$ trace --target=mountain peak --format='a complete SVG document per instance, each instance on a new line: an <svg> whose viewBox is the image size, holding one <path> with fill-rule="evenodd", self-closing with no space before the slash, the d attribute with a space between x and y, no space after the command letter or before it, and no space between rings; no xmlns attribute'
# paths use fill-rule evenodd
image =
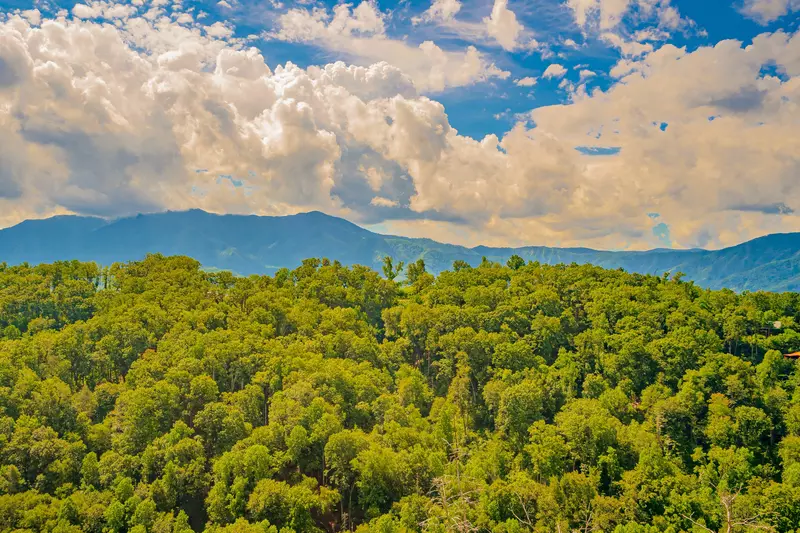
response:
<svg viewBox="0 0 800 533"><path fill-rule="evenodd" d="M221 215L195 209L139 215L108 221L95 217L59 216L41 220L31 220L0 231L0 260L9 263L47 263L59 260L77 259L105 264L140 259L149 253L191 256L208 268L230 270L242 274L271 273L282 267L294 268L308 257L326 257L347 264L362 264L379 270L385 255L407 263L423 258L429 270L436 273L450 268L455 259L478 265L484 255L492 261L505 262L512 254L543 263L588 263L647 274L681 271L700 285L711 288L727 287L737 290L800 290L800 234L778 234L766 236L734 247L712 251L658 249L646 252L615 252L576 248L567 249L536 246L519 248L467 247L441 243L428 239L414 239L373 233L349 221L316 210L288 216Z"/></svg>

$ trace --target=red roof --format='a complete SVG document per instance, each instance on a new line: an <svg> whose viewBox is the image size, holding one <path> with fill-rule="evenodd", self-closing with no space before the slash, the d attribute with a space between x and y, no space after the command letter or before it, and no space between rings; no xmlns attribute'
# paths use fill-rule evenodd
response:
<svg viewBox="0 0 800 533"><path fill-rule="evenodd" d="M792 352L794 353L784 354L784 357L789 358L800 358L800 352Z"/></svg>

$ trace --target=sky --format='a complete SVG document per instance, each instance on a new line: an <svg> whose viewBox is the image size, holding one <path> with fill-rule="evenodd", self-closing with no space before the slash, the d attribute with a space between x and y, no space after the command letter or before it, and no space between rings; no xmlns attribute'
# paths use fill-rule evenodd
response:
<svg viewBox="0 0 800 533"><path fill-rule="evenodd" d="M264 0L140 0L124 1L0 0L0 227L62 213L112 218L140 213L199 208L212 212L282 215L319 209L376 231L462 244L580 246L605 249L720 248L772 233L800 230L800 0L441 0L328 2Z"/></svg>

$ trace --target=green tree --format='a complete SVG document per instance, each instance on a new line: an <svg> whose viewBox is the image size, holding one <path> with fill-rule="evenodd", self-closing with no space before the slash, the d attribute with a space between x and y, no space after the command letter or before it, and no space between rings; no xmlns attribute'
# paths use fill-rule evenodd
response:
<svg viewBox="0 0 800 533"><path fill-rule="evenodd" d="M513 270L518 270L524 266L525 266L525 260L518 255L514 254L509 258L507 262L507 266Z"/></svg>
<svg viewBox="0 0 800 533"><path fill-rule="evenodd" d="M406 277L408 284L413 285L426 273L426 268L425 263L423 259L418 259L416 262L409 263L406 269Z"/></svg>
<svg viewBox="0 0 800 533"><path fill-rule="evenodd" d="M404 262L400 261L395 265L392 258L389 256L384 256L382 269L384 276L387 280L393 281L402 271L404 266Z"/></svg>

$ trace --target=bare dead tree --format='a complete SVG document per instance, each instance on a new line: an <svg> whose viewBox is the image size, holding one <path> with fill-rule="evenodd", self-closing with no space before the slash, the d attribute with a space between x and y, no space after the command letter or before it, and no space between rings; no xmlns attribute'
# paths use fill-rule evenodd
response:
<svg viewBox="0 0 800 533"><path fill-rule="evenodd" d="M519 500L522 510L525 516L524 519L517 515L513 507L511 507L511 511L516 520L521 524L531 529L535 528L535 522L531 518L526 501L523 499L522 495L517 492L515 494Z"/></svg>
<svg viewBox="0 0 800 533"><path fill-rule="evenodd" d="M479 491L473 490L465 490L460 482L460 476L443 475L433 480L432 499L442 507L446 519L449 523L448 530L460 533L471 533L479 531L479 527L472 523L468 515L468 511L477 500L472 496ZM455 483L456 489L450 492L450 486ZM430 519L424 521L419 525L424 526Z"/></svg>
<svg viewBox="0 0 800 533"><path fill-rule="evenodd" d="M690 516L682 514L683 518L689 521L694 525L710 533L735 533L740 531L751 532L762 531L774 533L778 530L774 526L761 522L768 519L768 513L759 513L755 515L747 517L736 517L735 508L735 503L741 492L742 486L734 493L727 492L718 490L717 485L712 485L719 495L719 500L724 512L724 521L722 530L719 532L713 530L695 520Z"/></svg>

